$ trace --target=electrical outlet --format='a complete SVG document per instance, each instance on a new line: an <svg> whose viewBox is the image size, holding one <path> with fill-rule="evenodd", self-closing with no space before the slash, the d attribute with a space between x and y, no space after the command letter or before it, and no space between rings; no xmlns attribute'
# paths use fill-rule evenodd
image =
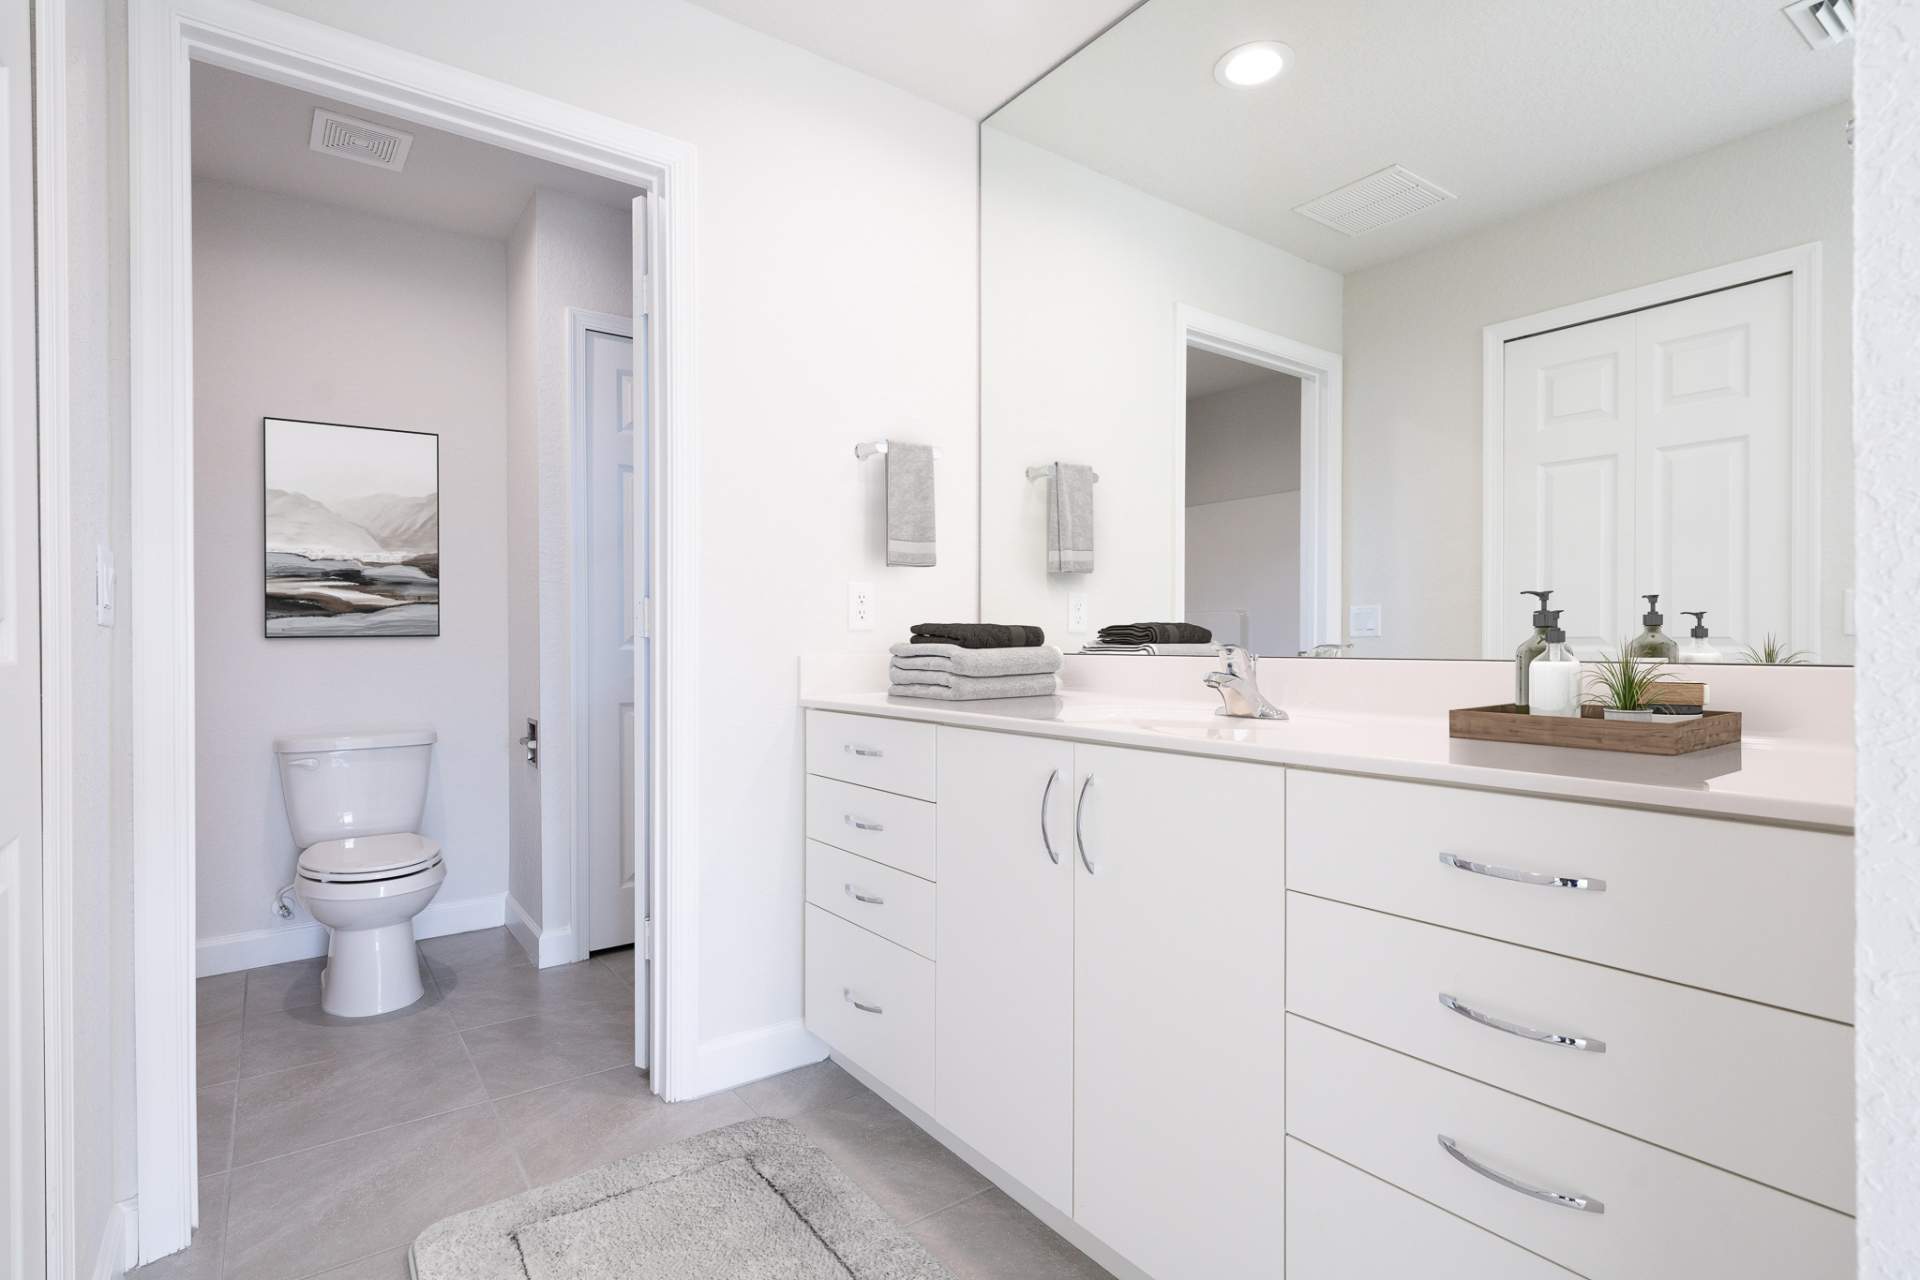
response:
<svg viewBox="0 0 1920 1280"><path fill-rule="evenodd" d="M849 630L858 631L872 630L874 626L875 604L875 594L872 584L861 582L849 582L847 601L847 625Z"/></svg>
<svg viewBox="0 0 1920 1280"><path fill-rule="evenodd" d="M1354 638L1378 638L1382 635L1381 605L1353 605L1349 612L1349 637Z"/></svg>
<svg viewBox="0 0 1920 1280"><path fill-rule="evenodd" d="M1084 593L1074 593L1069 596L1068 634L1085 634L1089 629L1088 612L1088 596Z"/></svg>
<svg viewBox="0 0 1920 1280"><path fill-rule="evenodd" d="M116 578L111 549L101 544L97 547L95 592L96 598L96 623L102 627L114 626Z"/></svg>

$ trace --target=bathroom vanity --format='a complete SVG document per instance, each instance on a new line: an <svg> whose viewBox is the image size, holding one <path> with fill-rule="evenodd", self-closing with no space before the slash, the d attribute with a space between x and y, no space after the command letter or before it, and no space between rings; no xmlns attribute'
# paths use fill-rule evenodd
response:
<svg viewBox="0 0 1920 1280"><path fill-rule="evenodd" d="M1162 1280L1283 1275L1302 1280L1409 1274L1612 1280L1849 1275L1853 1245L1851 792L1842 750L1770 737L1748 743L1696 781L1534 747L1492 756L1446 740L1443 718L1311 709L1274 723L1218 718L1204 702L1071 691L1058 698L949 707L856 693L807 696L806 1023L844 1063L1110 1268Z"/></svg>

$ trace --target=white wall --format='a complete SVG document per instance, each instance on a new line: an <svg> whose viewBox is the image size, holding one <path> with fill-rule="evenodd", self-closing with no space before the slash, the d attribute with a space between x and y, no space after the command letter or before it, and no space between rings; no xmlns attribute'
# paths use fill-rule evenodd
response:
<svg viewBox="0 0 1920 1280"><path fill-rule="evenodd" d="M1302 386L1299 379L1277 372L1249 384L1189 399L1186 404L1185 617L1215 628L1217 641L1243 641L1259 654L1294 654L1300 649L1300 419ZM1214 616L1224 610L1247 614L1245 636L1224 632Z"/></svg>
<svg viewBox="0 0 1920 1280"><path fill-rule="evenodd" d="M273 892L293 879L296 855L278 786L272 738L290 732L427 724L438 732L424 831L443 842L448 873L435 905L502 895L506 887L508 739L501 732L506 690L506 251L502 242L454 234L222 184L197 181L194 190L198 921L200 940L287 927L270 913ZM262 418L268 416L416 430L440 435L441 635L435 638L263 639L262 613Z"/></svg>
<svg viewBox="0 0 1920 1280"><path fill-rule="evenodd" d="M1823 510L1822 658L1850 661L1852 640L1841 634L1842 591L1851 584L1850 315L1852 288L1847 108L1842 105L1604 187L1452 242L1345 277L1345 556L1347 602L1383 605L1385 635L1354 642L1360 656L1479 657L1482 556L1482 327L1498 322L1813 241L1825 244L1822 324ZM1523 636L1529 605L1515 597L1515 643Z"/></svg>
<svg viewBox="0 0 1920 1280"><path fill-rule="evenodd" d="M1172 486L1176 362L1184 358L1174 313L1180 303L1336 352L1340 347L1341 277L998 131L983 126L981 180L982 612L988 620L1041 625L1066 640L1069 594L1087 593L1091 626L1173 617L1173 509L1182 499ZM1091 463L1102 477L1095 489L1095 571L1089 575L1045 573L1044 483L1026 481L1024 467L1056 460Z"/></svg>
<svg viewBox="0 0 1920 1280"><path fill-rule="evenodd" d="M974 618L977 586L975 482L977 423L976 130L972 121L677 0L576 0L557 22L552 8L503 0L473 0L451 21L445 7L370 0L275 0L278 7L688 141L698 149L696 377L702 472L700 503L700 687L685 691L700 713L700 1023L707 1088L780 1066L782 1054L818 1051L798 1032L802 986L801 720L795 704L800 651L879 651L918 620ZM879 463L855 463L852 443L885 435L941 445L938 567L887 570L878 536ZM850 635L845 626L846 583L855 577L877 586L876 629Z"/></svg>
<svg viewBox="0 0 1920 1280"><path fill-rule="evenodd" d="M1859 605L1856 1007L1857 1195L1860 1280L1908 1280L1920 1272L1920 1083L1920 734L1920 678L1913 665L1920 627L1920 437L1913 425L1920 397L1920 151L1920 0L1878 0L1864 8L1856 68L1858 177L1854 181L1858 336L1855 370L1859 511Z"/></svg>
<svg viewBox="0 0 1920 1280"><path fill-rule="evenodd" d="M566 311L570 307L624 316L631 311L631 214L546 190L536 192L509 240L509 472L508 481L510 644L507 737L518 738L530 717L540 720L541 767L529 767L517 750L509 770L512 838L510 884L513 901L543 934L573 929L571 864L574 740L567 641L570 616L572 427L568 415L570 364Z"/></svg>

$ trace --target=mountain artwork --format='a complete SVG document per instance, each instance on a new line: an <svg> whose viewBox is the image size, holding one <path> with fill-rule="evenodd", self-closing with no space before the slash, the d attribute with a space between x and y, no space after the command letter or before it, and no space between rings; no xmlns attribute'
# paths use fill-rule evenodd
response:
<svg viewBox="0 0 1920 1280"><path fill-rule="evenodd" d="M438 436L427 433L269 418L264 420L265 633L267 637L439 636Z"/></svg>

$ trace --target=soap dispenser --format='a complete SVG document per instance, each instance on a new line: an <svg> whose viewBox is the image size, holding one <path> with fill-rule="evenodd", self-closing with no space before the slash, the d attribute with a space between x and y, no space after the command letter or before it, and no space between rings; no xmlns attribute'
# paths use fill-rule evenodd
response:
<svg viewBox="0 0 1920 1280"><path fill-rule="evenodd" d="M1658 594L1650 594L1643 597L1648 603L1648 610L1643 616L1644 631L1629 643L1627 653L1631 658L1661 662L1672 662L1678 659L1678 645L1661 630L1664 619L1657 607Z"/></svg>
<svg viewBox="0 0 1920 1280"><path fill-rule="evenodd" d="M1516 684L1515 707L1520 712L1527 711L1529 704L1529 672L1532 661L1546 650L1546 634L1552 623L1547 608L1551 590L1522 591L1521 595L1538 597L1538 607L1532 615L1533 632L1516 649Z"/></svg>
<svg viewBox="0 0 1920 1280"><path fill-rule="evenodd" d="M1580 717L1580 703L1582 667L1567 646L1565 633L1558 624L1562 610L1549 611L1550 623L1545 635L1546 649L1530 663L1530 695L1529 714L1566 717Z"/></svg>
<svg viewBox="0 0 1920 1280"><path fill-rule="evenodd" d="M1689 664L1715 663L1723 661L1723 654L1711 645L1708 630L1704 623L1705 611L1684 611L1682 616L1690 616L1696 620L1689 633L1689 639L1679 650L1678 661Z"/></svg>

